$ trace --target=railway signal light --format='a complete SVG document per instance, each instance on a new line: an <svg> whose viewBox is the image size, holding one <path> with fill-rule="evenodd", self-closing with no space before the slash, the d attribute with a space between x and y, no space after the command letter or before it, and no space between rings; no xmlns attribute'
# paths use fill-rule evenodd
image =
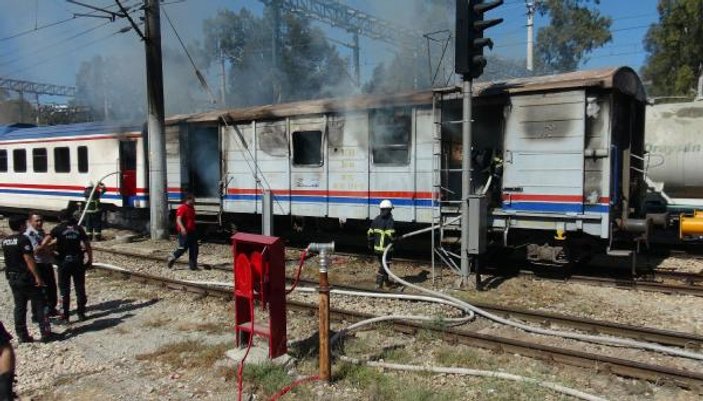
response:
<svg viewBox="0 0 703 401"><path fill-rule="evenodd" d="M455 53L455 73L463 75L465 80L478 78L482 74L487 61L483 54L483 47L493 48L492 39L483 37L483 31L502 22L503 18L484 20L484 13L503 4L503 0L499 0L486 2L482 0L456 0Z"/></svg>

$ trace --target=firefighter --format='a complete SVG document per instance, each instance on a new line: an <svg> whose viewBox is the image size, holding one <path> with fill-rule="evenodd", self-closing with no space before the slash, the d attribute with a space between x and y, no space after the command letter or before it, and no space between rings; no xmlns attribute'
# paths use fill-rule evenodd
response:
<svg viewBox="0 0 703 401"><path fill-rule="evenodd" d="M102 225L102 211L100 203L100 197L107 191L105 186L101 181L95 190L91 200L91 194L94 186L91 181L84 191L84 196L86 200L85 225L90 240L102 241L101 233Z"/></svg>
<svg viewBox="0 0 703 401"><path fill-rule="evenodd" d="M0 321L0 401L10 401L15 399L15 396L13 392L13 386L15 371L15 356L13 348L10 342L12 336L5 330L4 325Z"/></svg>
<svg viewBox="0 0 703 401"><path fill-rule="evenodd" d="M45 314L44 296L42 290L44 283L35 264L32 245L29 239L23 234L26 228L26 216L14 216L9 219L9 224L12 234L2 240L2 244L6 267L6 276L11 288L14 301L14 313L15 333L20 343L27 343L35 341L29 333L26 325L27 303L31 302L33 311L35 311L40 330L42 341L46 342L52 339L48 318Z"/></svg>
<svg viewBox="0 0 703 401"><path fill-rule="evenodd" d="M381 289L385 282L387 288L391 286L388 275L383 266L382 259L383 253L386 247L394 240L395 236L394 221L391 213L393 206L390 200L384 200L379 203L380 213L372 222L367 234L368 245L377 257L379 262L379 267L376 278L376 288ZM388 257L388 262L390 259L390 251Z"/></svg>
<svg viewBox="0 0 703 401"><path fill-rule="evenodd" d="M79 321L85 320L87 298L85 288L85 270L91 267L93 258L91 245L85 231L77 222L71 213L67 211L61 216L61 223L52 229L42 242L42 247L47 246L51 241L56 240L56 250L59 267L58 272L58 283L62 306L61 321L65 324L69 323L70 300L70 291L71 281L73 281L76 294L77 308L77 314Z"/></svg>

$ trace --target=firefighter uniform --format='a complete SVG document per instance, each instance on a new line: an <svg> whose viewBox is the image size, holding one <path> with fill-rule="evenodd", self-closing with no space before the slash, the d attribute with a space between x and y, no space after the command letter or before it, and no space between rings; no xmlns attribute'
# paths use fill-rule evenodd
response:
<svg viewBox="0 0 703 401"><path fill-rule="evenodd" d="M84 196L86 200L85 225L87 233L91 241L94 239L98 241L102 240L101 232L102 228L102 211L100 203L100 199L102 195L106 190L106 188L101 182L94 192L91 200L90 196L93 189L92 182L84 191Z"/></svg>
<svg viewBox="0 0 703 401"><path fill-rule="evenodd" d="M52 238L56 239L56 250L58 254L57 259L59 263L58 276L58 283L62 306L61 317L66 323L69 319L70 303L70 291L71 281L73 281L76 294L77 308L77 313L79 320L84 320L87 300L85 288L85 270L92 262L92 252L88 238L84 229L72 218L66 219L52 230L45 242ZM88 256L88 264L84 262L86 252ZM83 245L86 248L84 252Z"/></svg>
<svg viewBox="0 0 703 401"><path fill-rule="evenodd" d="M390 201L385 200L380 203L381 212L372 222L370 227L367 232L367 237L369 248L373 249L374 254L378 257L379 267L377 274L376 283L377 288L381 288L383 284L390 285L389 278L382 264L382 257L385 249L395 238L394 220L391 213L392 205ZM390 261L391 256L389 251L387 261Z"/></svg>
<svg viewBox="0 0 703 401"><path fill-rule="evenodd" d="M33 311L35 311L42 339L49 340L51 333L48 318L45 314L44 296L23 256L28 255L33 258L33 248L28 238L19 232L2 239L2 244L6 267L5 272L14 300L14 316L15 332L19 342L32 342L33 338L29 334L26 321L27 317L27 303L31 302Z"/></svg>

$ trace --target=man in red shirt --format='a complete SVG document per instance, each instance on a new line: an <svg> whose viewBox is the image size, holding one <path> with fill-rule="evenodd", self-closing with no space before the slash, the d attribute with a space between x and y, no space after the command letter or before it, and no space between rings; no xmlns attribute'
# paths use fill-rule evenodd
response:
<svg viewBox="0 0 703 401"><path fill-rule="evenodd" d="M199 270L197 266L198 249L198 245L196 233L195 212L194 206L195 200L194 195L189 193L185 195L184 202L177 210L176 215L176 227L178 234L178 247L167 260L167 267L172 268L176 260L187 250L189 254L189 266L190 270Z"/></svg>

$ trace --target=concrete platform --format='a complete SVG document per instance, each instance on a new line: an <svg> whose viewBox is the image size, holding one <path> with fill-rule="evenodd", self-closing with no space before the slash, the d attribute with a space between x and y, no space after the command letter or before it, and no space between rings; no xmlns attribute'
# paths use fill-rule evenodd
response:
<svg viewBox="0 0 703 401"><path fill-rule="evenodd" d="M269 359L268 354L268 347L253 345L249 353L245 362L246 365L261 365L269 363L282 366L287 368L293 365L296 359L286 354L274 359ZM246 348L237 348L226 351L226 356L236 363L240 362L246 353Z"/></svg>

